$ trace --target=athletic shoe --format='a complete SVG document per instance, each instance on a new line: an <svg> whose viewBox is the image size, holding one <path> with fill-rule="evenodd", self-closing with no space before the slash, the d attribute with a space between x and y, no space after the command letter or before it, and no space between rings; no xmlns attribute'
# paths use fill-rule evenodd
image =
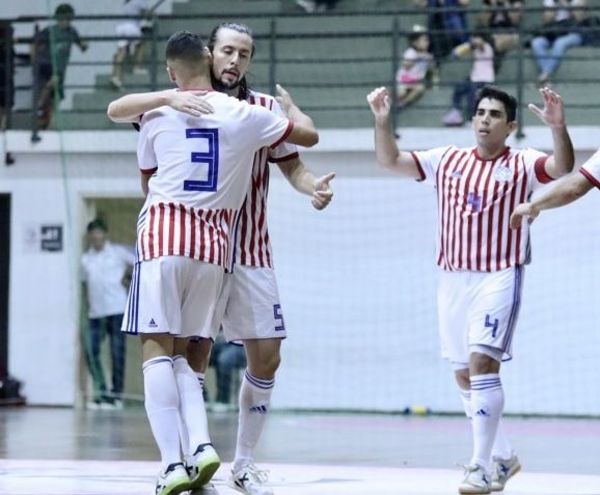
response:
<svg viewBox="0 0 600 495"><path fill-rule="evenodd" d="M168 465L164 472L159 473L154 495L177 495L185 491L189 490L190 483L190 479L183 463L179 462Z"/></svg>
<svg viewBox="0 0 600 495"><path fill-rule="evenodd" d="M491 493L491 479L488 473L487 474L481 466L476 465L472 466L464 466L465 473L465 477L458 490L460 494L487 494Z"/></svg>
<svg viewBox="0 0 600 495"><path fill-rule="evenodd" d="M442 120L442 124L446 126L462 126L464 122L462 113L459 109L453 108L443 116Z"/></svg>
<svg viewBox="0 0 600 495"><path fill-rule="evenodd" d="M189 495L219 495L219 493L216 488L214 484L210 483L209 483L204 486L200 488L189 491Z"/></svg>
<svg viewBox="0 0 600 495"><path fill-rule="evenodd" d="M199 445L194 454L186 462L186 467L190 480L189 489L193 490L202 487L208 483L220 466L220 459L211 442Z"/></svg>
<svg viewBox="0 0 600 495"><path fill-rule="evenodd" d="M114 76L112 78L111 76L110 82L113 87L119 91L123 89L123 82L118 77Z"/></svg>
<svg viewBox="0 0 600 495"><path fill-rule="evenodd" d="M507 481L521 470L521 465L517 456L513 453L509 459L502 459L498 457L493 457L494 465L491 486L491 491L503 491Z"/></svg>
<svg viewBox="0 0 600 495"><path fill-rule="evenodd" d="M253 464L249 464L244 466L237 471L232 471L231 475L228 481L229 486L242 493L249 495L273 495L273 491L265 485L268 479L268 475L267 471L260 470Z"/></svg>

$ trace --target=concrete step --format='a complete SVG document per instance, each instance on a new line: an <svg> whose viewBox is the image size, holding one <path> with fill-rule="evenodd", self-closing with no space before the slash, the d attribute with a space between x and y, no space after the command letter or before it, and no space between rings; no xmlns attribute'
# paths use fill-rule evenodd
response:
<svg viewBox="0 0 600 495"><path fill-rule="evenodd" d="M217 1L197 0L189 0L185 2L176 2L172 4L172 11L173 15L197 15L199 16L211 14L225 14L232 17L238 14L245 14L255 12L259 15L273 14L277 14L281 13L281 2L278 0L253 0L249 1L239 0L221 0Z"/></svg>

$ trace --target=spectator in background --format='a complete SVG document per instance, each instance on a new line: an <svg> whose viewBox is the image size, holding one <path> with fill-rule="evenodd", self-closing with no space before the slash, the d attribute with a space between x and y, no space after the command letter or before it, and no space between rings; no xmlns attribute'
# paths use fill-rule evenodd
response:
<svg viewBox="0 0 600 495"><path fill-rule="evenodd" d="M121 22L116 26L116 34L125 38L118 41L118 46L117 51L113 57L113 65L111 81L112 85L117 89L122 89L123 85L123 67L128 54L132 51L133 61L133 70L134 74L147 75L149 71L143 65L144 48L143 29L142 25L143 17L150 17L150 12L148 9L147 0L124 0L121 8L122 14L129 17Z"/></svg>
<svg viewBox="0 0 600 495"><path fill-rule="evenodd" d="M77 30L71 26L71 22L75 15L73 7L67 3L62 3L56 7L54 15L56 23L41 30L35 37L31 53L34 72L35 93L38 97L36 103L38 115L38 126L42 129L46 129L51 121L54 97L55 93L60 101L64 98L64 81L73 43L77 44L82 51L86 51L88 46L86 42L82 41Z"/></svg>
<svg viewBox="0 0 600 495"><path fill-rule="evenodd" d="M481 12L479 18L480 26L485 29L491 38L495 56L495 69L498 73L502 59L506 53L517 48L520 43L520 38L518 30L522 17L522 8L524 4L524 0L484 0L484 4L488 9Z"/></svg>
<svg viewBox="0 0 600 495"><path fill-rule="evenodd" d="M399 107L406 107L422 96L426 90L425 81L427 74L433 63L433 55L428 51L430 46L429 36L424 27L416 24L412 29L412 32L408 34L409 47L404 51L401 66L396 76L397 88L397 103Z"/></svg>
<svg viewBox="0 0 600 495"><path fill-rule="evenodd" d="M585 0L544 0L543 23L536 36L531 41L531 48L539 70L538 81L542 86L546 83L558 68L564 55L569 48L582 45L584 38L579 26L585 17L585 9L573 10L573 7L585 7Z"/></svg>
<svg viewBox="0 0 600 495"><path fill-rule="evenodd" d="M212 348L209 365L214 367L216 372L216 380L217 390L216 401L212 404L211 408L213 412L223 412L235 409L230 401L232 378L234 373L246 368L246 358L243 346L228 342L224 338L221 332L215 341Z"/></svg>
<svg viewBox="0 0 600 495"><path fill-rule="evenodd" d="M426 9L428 13L427 27L430 38L430 50L433 55L435 60L436 68L433 79L435 84L439 79L438 74L441 61L446 58L456 46L468 41L468 25L465 11L469 4L469 0L413 0L416 6Z"/></svg>
<svg viewBox="0 0 600 495"><path fill-rule="evenodd" d="M494 62L494 51L490 43L486 41L482 33L473 33L469 42L461 44L454 49L453 54L454 57L461 57L472 56L473 63L469 78L465 81L456 85L453 92L452 103L452 109L442 118L442 123L447 126L459 126L463 124L465 119L465 113L470 120L475 111L475 104L478 90L488 84L493 84L495 79ZM466 109L463 102L466 99L467 103Z"/></svg>
<svg viewBox="0 0 600 495"><path fill-rule="evenodd" d="M3 133L7 129L8 123L8 115L14 103L14 58L15 56L13 44L13 30L10 21L0 21L0 129ZM14 163L14 158L11 153L5 151L5 164L9 165Z"/></svg>
<svg viewBox="0 0 600 495"><path fill-rule="evenodd" d="M339 0L296 0L295 3L305 10L307 13L320 12L324 12L329 11L334 9Z"/></svg>
<svg viewBox="0 0 600 495"><path fill-rule="evenodd" d="M134 253L123 246L110 243L107 237L107 226L102 220L96 219L87 225L87 234L89 248L81 257L82 279L85 285L85 292L87 297L89 325L85 345L89 369L94 381L96 396L87 406L93 409L121 408L125 365L125 335L120 330L127 298L127 289L135 259ZM105 333L109 335L112 366L112 390L108 394L100 357L101 346Z"/></svg>

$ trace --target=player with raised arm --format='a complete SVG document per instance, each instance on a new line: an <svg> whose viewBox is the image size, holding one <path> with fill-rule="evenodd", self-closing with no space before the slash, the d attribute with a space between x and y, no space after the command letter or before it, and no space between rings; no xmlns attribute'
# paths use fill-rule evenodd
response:
<svg viewBox="0 0 600 495"><path fill-rule="evenodd" d="M542 210L550 209L560 207L571 203L582 197L595 187L600 189L600 149L583 164L579 170L560 180L552 190L539 197L533 201L518 205L511 216L510 222L513 228L520 228L523 218L528 218L530 224L539 215Z"/></svg>
<svg viewBox="0 0 600 495"><path fill-rule="evenodd" d="M263 148L254 155L252 177L236 230L235 266L233 273L226 275L226 284L218 306L218 314L209 336L214 337L222 324L227 340L242 340L246 351L248 366L240 391L240 412L236 451L230 483L236 490L253 495L267 495L273 493L266 483L265 473L256 468L253 462L253 451L258 442L266 420L275 374L280 362L280 344L286 333L273 266L273 259L267 224L267 199L269 180L269 162L275 162L295 189L310 196L313 206L319 210L328 206L333 194L329 186L333 173L317 178L305 167L294 145L283 143L275 148ZM208 44L213 56L212 77L215 88L250 104L265 107L279 115L283 115L280 103L287 115L294 119L309 119L298 108L285 90L278 85L278 98L249 89L245 78L255 49L251 31L246 25L234 23L222 23L213 30ZM136 121L139 115L158 105L164 96L164 91L142 95L130 95L118 100L109 115L119 121ZM170 91L168 105L195 116L211 110L208 102L197 94L175 94ZM211 341L202 338L189 346L189 360L202 383L208 363Z"/></svg>
<svg viewBox="0 0 600 495"><path fill-rule="evenodd" d="M467 416L471 419L474 451L458 493L483 494L503 490L507 480L520 469L519 461L503 433L500 421L504 405L504 394L499 374L501 362L512 357L511 344L519 310L524 267L530 260L529 230L527 224L513 230L509 226L509 219L517 204L529 197L532 191L572 170L574 161L573 148L566 127L562 98L547 87L540 90L544 103L543 110L531 104L529 108L551 129L555 153L549 156L533 149L511 149L505 142L516 127L516 99L497 88L488 85L479 92L472 123L477 145L470 148L449 146L414 152L399 151L390 126L391 98L385 88L374 89L367 98L375 119L375 149L378 162L390 170L435 187L438 206L437 263L441 269L438 290L438 314L442 353L452 364Z"/></svg>
<svg viewBox="0 0 600 495"><path fill-rule="evenodd" d="M200 487L208 482L220 464L220 459L211 444L206 423L201 388L185 357L188 339L210 331L218 296L221 292L224 272L233 251L232 236L252 170L249 164L255 151L265 146L276 146L285 139L307 146L315 145L319 138L313 126L279 117L263 108L244 104L221 93L211 91L210 68L210 53L197 35L182 31L171 36L166 47L167 71L180 92L198 89L207 90L206 99L215 112L195 118L164 105L146 113L141 119L138 146L138 162L143 174L150 175L147 198L138 219L137 256L122 331L142 336L145 407L152 431L161 455L162 467L155 491L155 495L173 495ZM179 428L180 417L185 425L189 441L183 453L188 459L188 470L182 461Z"/></svg>

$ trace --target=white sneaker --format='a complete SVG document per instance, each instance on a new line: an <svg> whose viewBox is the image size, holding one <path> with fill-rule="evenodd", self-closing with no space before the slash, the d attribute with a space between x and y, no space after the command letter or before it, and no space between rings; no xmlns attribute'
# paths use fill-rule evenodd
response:
<svg viewBox="0 0 600 495"><path fill-rule="evenodd" d="M491 476L480 466L476 465L474 466L464 466L465 473L465 477L458 490L460 494L491 494Z"/></svg>
<svg viewBox="0 0 600 495"><path fill-rule="evenodd" d="M242 493L249 495L273 495L273 491L265 484L268 480L268 471L259 470L254 464L249 464L244 466L234 473L233 470L228 481L229 486Z"/></svg>
<svg viewBox="0 0 600 495"><path fill-rule="evenodd" d="M113 76L112 78L111 76L110 82L113 87L118 90L122 90L123 88L123 83L120 79L115 76Z"/></svg>
<svg viewBox="0 0 600 495"><path fill-rule="evenodd" d="M210 481L220 465L220 459L212 444L208 443L199 445L194 454L186 462L186 467L190 480L189 489L193 490L204 486Z"/></svg>
<svg viewBox="0 0 600 495"><path fill-rule="evenodd" d="M155 490L155 495L177 495L189 489L190 485L190 478L182 462L170 464L164 471L160 471Z"/></svg>
<svg viewBox="0 0 600 495"><path fill-rule="evenodd" d="M503 491L507 481L521 470L521 465L517 456L513 453L509 459L502 459L498 457L493 457L494 464L491 485L491 491Z"/></svg>
<svg viewBox="0 0 600 495"><path fill-rule="evenodd" d="M443 116L442 120L442 124L446 126L463 126L464 120L462 113L459 109L453 108Z"/></svg>
<svg viewBox="0 0 600 495"><path fill-rule="evenodd" d="M305 10L308 13L313 13L316 9L316 2L313 0L296 0L295 3Z"/></svg>

